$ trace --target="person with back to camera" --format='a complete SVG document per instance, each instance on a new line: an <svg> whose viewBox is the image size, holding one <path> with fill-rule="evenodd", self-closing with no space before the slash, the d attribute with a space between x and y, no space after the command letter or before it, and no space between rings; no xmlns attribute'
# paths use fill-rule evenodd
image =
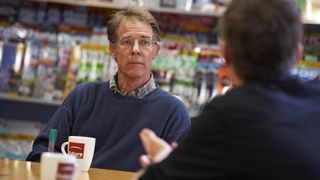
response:
<svg viewBox="0 0 320 180"><path fill-rule="evenodd" d="M139 180L164 179L207 179L282 180L320 180L320 81L303 82L290 76L290 70L296 62L302 57L302 45L303 27L301 23L299 10L293 0L232 0L228 6L226 11L220 19L220 26L222 34L221 49L231 73L231 78L236 87L229 91L225 95L217 97L207 104L202 113L194 123L188 135L173 152L170 146L150 130L144 129L140 135L147 154L140 157L141 164L146 168Z"/></svg>
<svg viewBox="0 0 320 180"><path fill-rule="evenodd" d="M151 69L152 62L156 57L160 48L160 31L157 23L154 18L147 10L139 8L130 8L117 12L108 22L108 36L110 43L110 49L111 55L118 65L118 71L114 77L108 82L96 83L86 83L78 85L67 97L48 123L47 127L38 135L34 142L32 152L28 155L27 160L32 161L39 161L41 153L47 151L48 141L48 136L50 129L54 128L58 130L58 134L55 146L55 151L60 152L60 147L63 142L67 141L68 136L87 136L96 138L95 154L93 158L92 167L122 170L129 171L135 171L141 168L138 158L144 151L143 147L139 139L139 132L144 128L150 128L159 136L169 143L177 141L179 137L187 131L190 125L190 121L187 110L181 101L166 92L156 85Z"/></svg>

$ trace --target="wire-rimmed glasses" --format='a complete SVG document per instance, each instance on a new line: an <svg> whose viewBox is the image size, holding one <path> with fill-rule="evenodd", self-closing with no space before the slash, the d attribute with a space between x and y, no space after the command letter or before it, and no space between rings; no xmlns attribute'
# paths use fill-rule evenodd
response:
<svg viewBox="0 0 320 180"><path fill-rule="evenodd" d="M134 47L136 41L138 42L139 48L145 49L149 49L155 45L159 44L160 43L151 39L138 39L124 38L126 39L121 39L116 42L116 43L120 48L125 49L129 49L133 48L133 45Z"/></svg>

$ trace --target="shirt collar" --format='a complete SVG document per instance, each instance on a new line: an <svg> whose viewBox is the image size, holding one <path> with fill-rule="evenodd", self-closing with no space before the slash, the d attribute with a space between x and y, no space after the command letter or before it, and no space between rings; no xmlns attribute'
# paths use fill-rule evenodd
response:
<svg viewBox="0 0 320 180"><path fill-rule="evenodd" d="M151 72L151 77L147 83L131 92L127 95L130 96L135 97L139 99L142 99L148 95L155 90L157 86L156 85L153 74ZM122 94L120 90L117 85L117 74L115 74L110 80L110 81L109 85L111 90L116 94L118 94L116 93Z"/></svg>

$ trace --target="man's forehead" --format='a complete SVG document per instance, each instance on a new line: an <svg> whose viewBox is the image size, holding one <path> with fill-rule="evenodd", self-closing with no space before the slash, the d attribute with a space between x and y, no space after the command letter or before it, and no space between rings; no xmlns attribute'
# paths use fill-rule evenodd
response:
<svg viewBox="0 0 320 180"><path fill-rule="evenodd" d="M146 35L132 34L127 34L120 36L121 39L125 39L136 38L147 39L152 38L152 35Z"/></svg>
<svg viewBox="0 0 320 180"><path fill-rule="evenodd" d="M123 37L122 36L126 37L137 36L143 38L150 38L153 36L153 32L151 27L150 24L134 19L126 19L125 21L121 22L118 28L118 33L119 37Z"/></svg>

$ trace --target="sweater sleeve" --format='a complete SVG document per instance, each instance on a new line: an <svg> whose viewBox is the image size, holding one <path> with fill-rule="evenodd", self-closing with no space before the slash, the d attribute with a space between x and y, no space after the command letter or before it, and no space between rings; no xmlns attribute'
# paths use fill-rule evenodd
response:
<svg viewBox="0 0 320 180"><path fill-rule="evenodd" d="M166 142L171 143L175 141L177 141L187 133L189 129L191 124L188 111L183 103L179 100L177 99L175 108L172 111L167 124L166 127L166 132L164 136L162 136L160 137L166 141Z"/></svg>
<svg viewBox="0 0 320 180"><path fill-rule="evenodd" d="M71 92L70 94L54 114L49 121L46 127L39 134L34 141L32 150L29 154L26 159L28 161L34 161L38 162L40 161L41 153L49 151L48 150L48 142L50 129L57 129L57 137L55 145L55 152L61 152L60 148L62 143L66 141L67 141L68 137L70 134L70 130L72 125L72 121L73 117L71 109L74 95L74 92Z"/></svg>

